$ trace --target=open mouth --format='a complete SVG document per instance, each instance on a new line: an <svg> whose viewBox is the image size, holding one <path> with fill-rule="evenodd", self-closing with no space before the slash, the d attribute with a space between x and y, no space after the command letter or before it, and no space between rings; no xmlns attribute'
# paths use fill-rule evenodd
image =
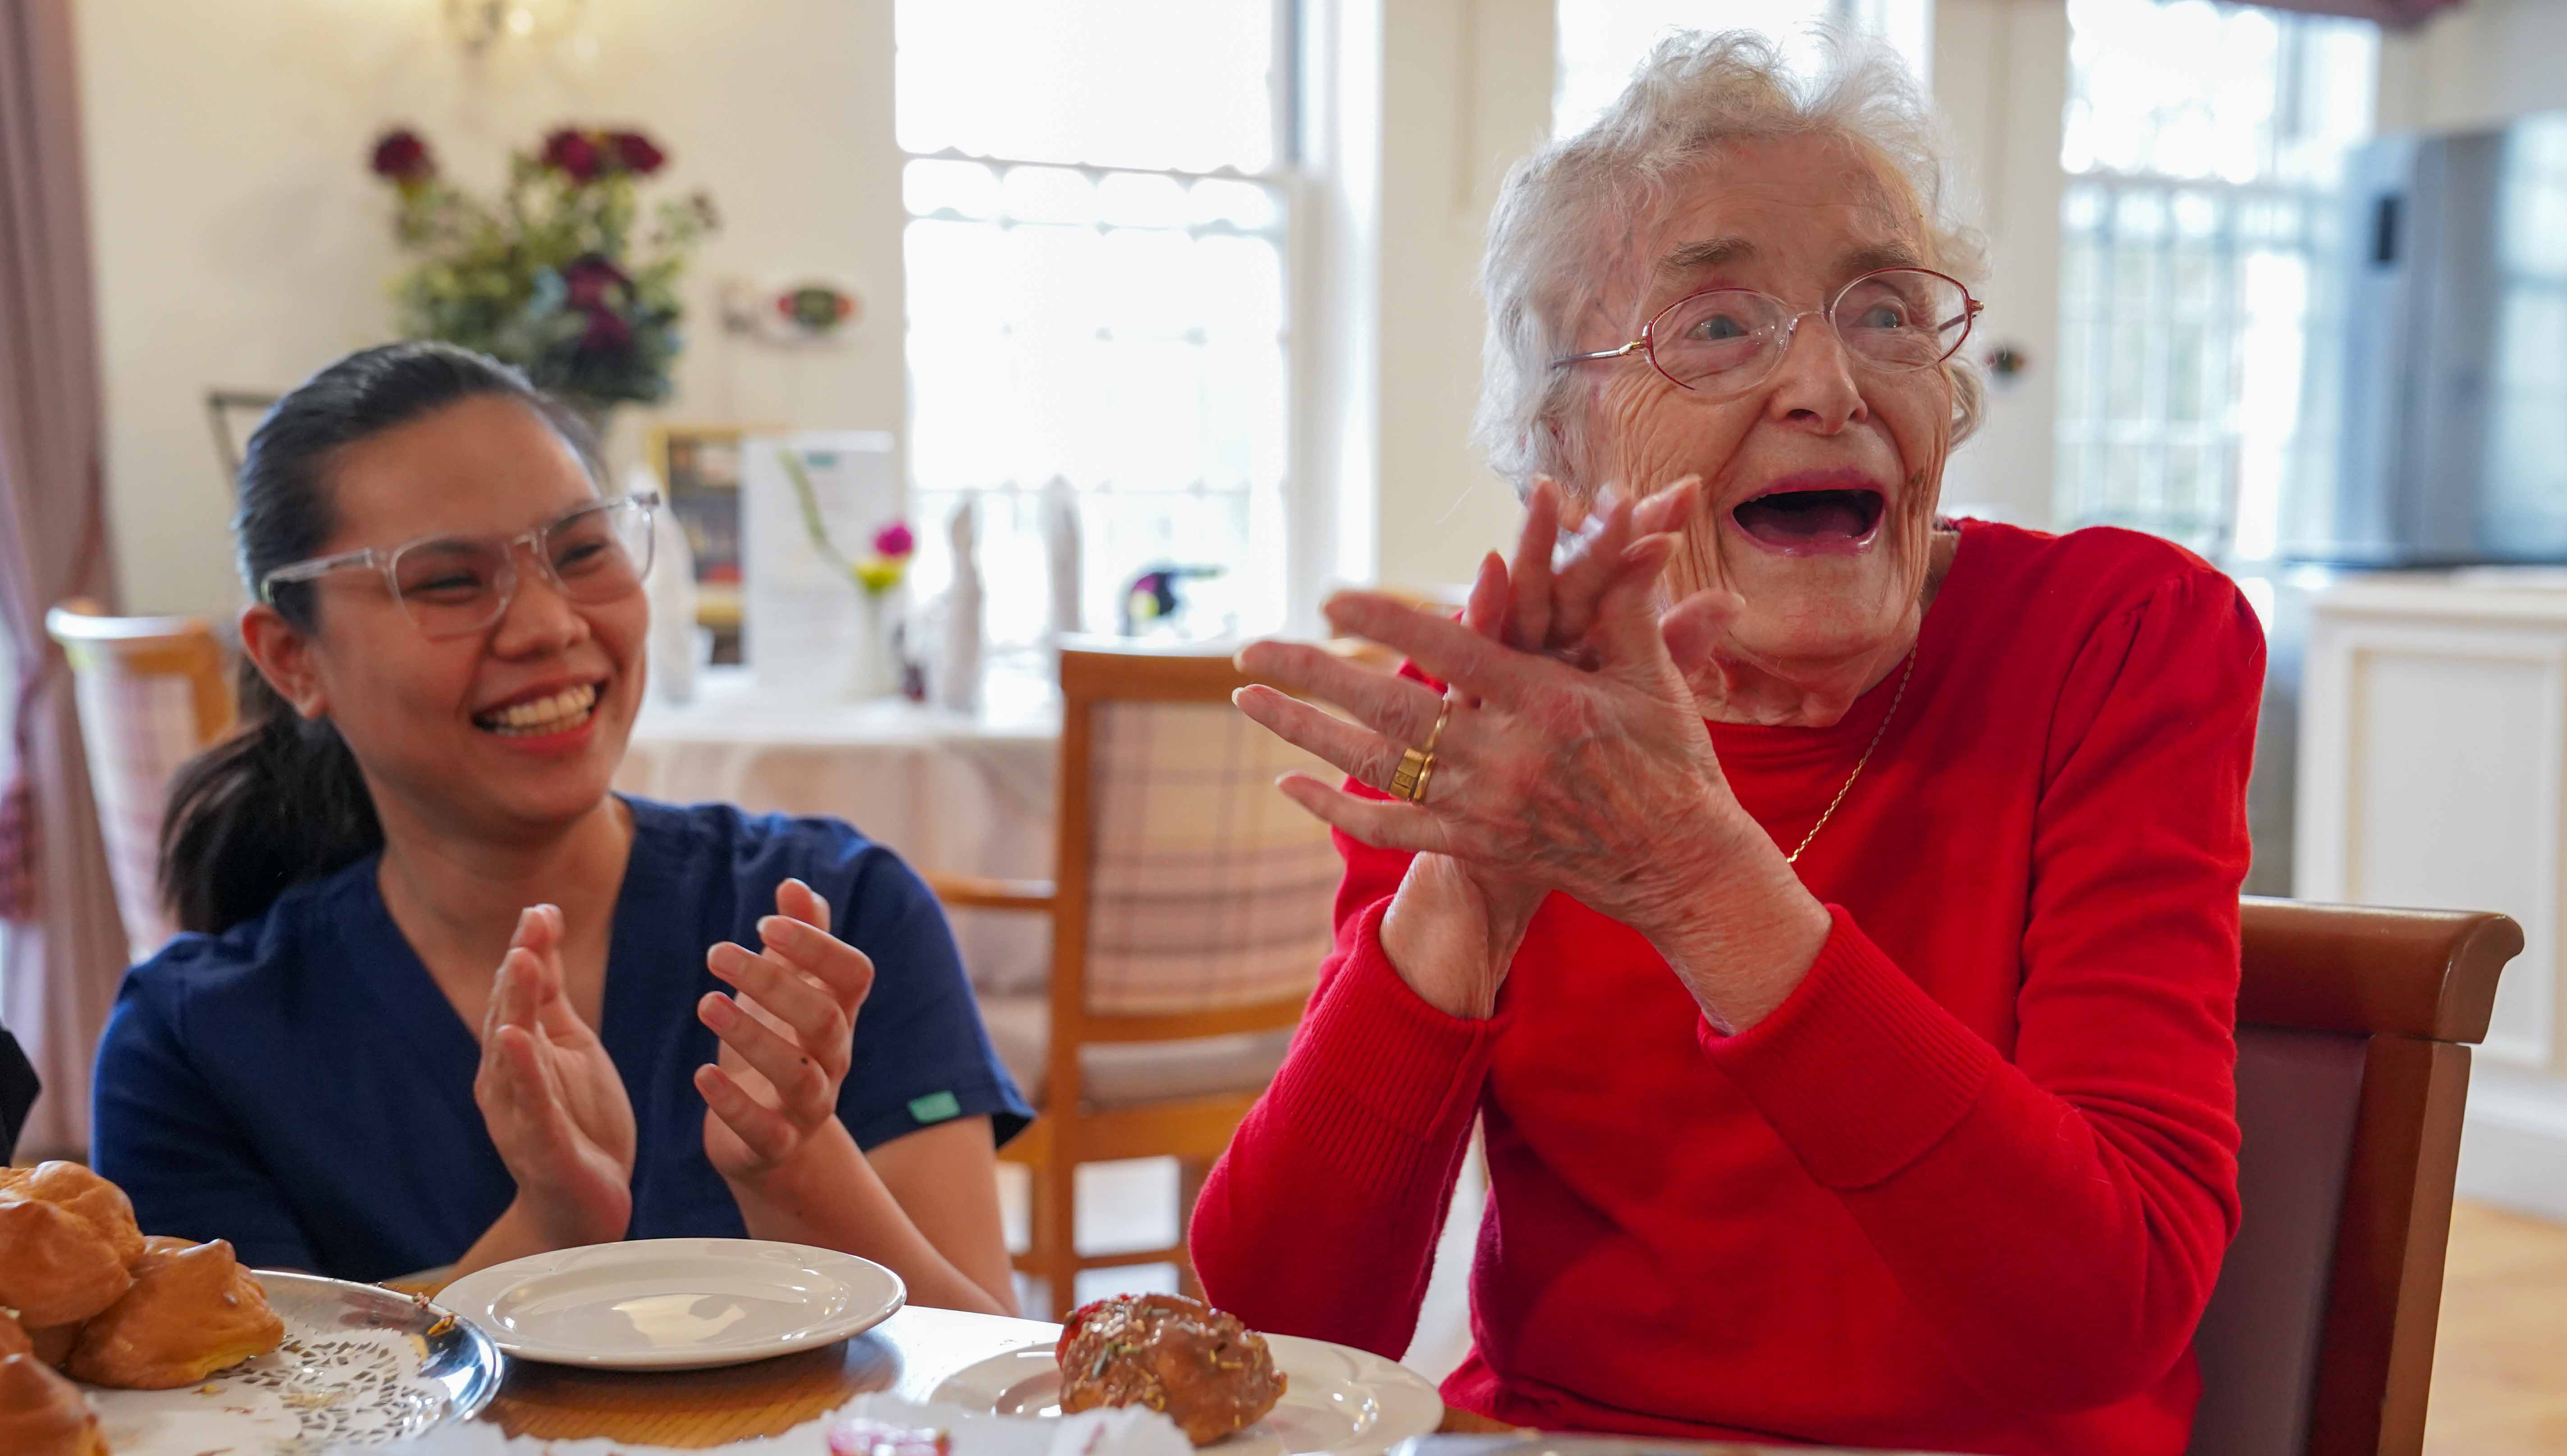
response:
<svg viewBox="0 0 2567 1456"><path fill-rule="evenodd" d="M590 683L506 705L474 716L475 727L502 736L523 737L559 733L579 728L593 716L601 697L599 684Z"/></svg>
<svg viewBox="0 0 2567 1456"><path fill-rule="evenodd" d="M1772 491L1738 505L1731 515L1740 528L1757 541L1789 552L1854 547L1870 539L1885 509L1885 499L1877 490L1847 488Z"/></svg>

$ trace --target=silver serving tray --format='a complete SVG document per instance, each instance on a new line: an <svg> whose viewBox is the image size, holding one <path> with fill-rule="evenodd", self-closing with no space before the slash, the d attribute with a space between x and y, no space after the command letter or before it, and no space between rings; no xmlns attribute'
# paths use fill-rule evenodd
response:
<svg viewBox="0 0 2567 1456"><path fill-rule="evenodd" d="M336 1445L381 1445L474 1417L495 1396L505 1373L505 1357L480 1330L429 1303L377 1286L261 1269L254 1274L287 1329L281 1349L216 1373L200 1386L174 1391L85 1390L111 1433L121 1429L144 1451L160 1450L188 1427L227 1422L251 1406L268 1413L237 1451L312 1452Z"/></svg>

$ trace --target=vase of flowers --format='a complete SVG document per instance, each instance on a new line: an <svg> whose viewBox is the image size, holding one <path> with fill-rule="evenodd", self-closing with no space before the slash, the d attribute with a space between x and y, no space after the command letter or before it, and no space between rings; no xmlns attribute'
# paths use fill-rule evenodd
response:
<svg viewBox="0 0 2567 1456"><path fill-rule="evenodd" d="M690 252L718 222L710 197L702 191L657 204L646 220L639 191L667 162L667 153L642 132L562 127L545 137L538 148L512 153L506 186L496 197L475 196L443 177L426 141L409 129L390 132L376 143L370 168L397 192L396 237L419 260L393 285L403 335L453 342L506 361L587 418L601 436L616 405L664 401L682 342L678 282Z"/></svg>
<svg viewBox="0 0 2567 1456"><path fill-rule="evenodd" d="M903 590L915 545L914 533L904 521L894 521L873 534L870 554L852 564L851 574L860 592L860 625L850 669L850 694L858 699L873 699L906 692L902 622Z"/></svg>
<svg viewBox="0 0 2567 1456"><path fill-rule="evenodd" d="M904 690L904 665L896 638L901 594L916 548L915 534L904 520L894 520L878 528L870 538L868 554L854 558L841 549L831 537L814 482L796 451L785 447L776 458L793 489L807 537L816 552L847 579L857 591L858 621L848 669L848 695L860 699L882 698Z"/></svg>

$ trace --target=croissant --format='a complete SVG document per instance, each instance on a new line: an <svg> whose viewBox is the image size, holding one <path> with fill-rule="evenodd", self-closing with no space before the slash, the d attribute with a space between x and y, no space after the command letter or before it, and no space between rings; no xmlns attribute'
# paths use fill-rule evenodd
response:
<svg viewBox="0 0 2567 1456"><path fill-rule="evenodd" d="M82 1164L56 1160L25 1168L0 1168L0 1193L53 1203L83 1218L109 1240L126 1266L131 1266L143 1252L144 1242L131 1200L116 1184Z"/></svg>
<svg viewBox="0 0 2567 1456"><path fill-rule="evenodd" d="M0 1450L19 1456L110 1456L97 1418L75 1385L27 1353L0 1354Z"/></svg>
<svg viewBox="0 0 2567 1456"><path fill-rule="evenodd" d="M54 1203L0 1192L0 1305L17 1310L20 1320L29 1328L84 1320L115 1303L132 1285L126 1262L110 1239L82 1216Z"/></svg>
<svg viewBox="0 0 2567 1456"><path fill-rule="evenodd" d="M238 1264L230 1244L219 1240L198 1246L180 1241L154 1241L182 1247L148 1252L136 1273L131 1291L83 1326L65 1367L75 1378L117 1388L163 1389L195 1383L214 1371L274 1349L284 1337L283 1321L269 1307L260 1286Z"/></svg>
<svg viewBox="0 0 2567 1456"><path fill-rule="evenodd" d="M32 1353L33 1345L26 1331L13 1315L4 1310L0 1310L0 1359L10 1355Z"/></svg>

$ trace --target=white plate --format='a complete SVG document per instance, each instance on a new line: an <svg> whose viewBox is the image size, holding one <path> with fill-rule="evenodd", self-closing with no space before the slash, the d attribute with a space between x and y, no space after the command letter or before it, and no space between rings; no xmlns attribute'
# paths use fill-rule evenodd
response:
<svg viewBox="0 0 2567 1456"><path fill-rule="evenodd" d="M1403 1439L1435 1432L1445 1411L1437 1389L1405 1366L1362 1350L1306 1338L1267 1334L1270 1350L1288 1383L1284 1397L1264 1419L1212 1447L1228 1456L1378 1456ZM947 1378L929 1397L933 1401L1012 1416L1057 1416L1060 1381L1052 1344L1011 1351L980 1361Z"/></svg>
<svg viewBox="0 0 2567 1456"><path fill-rule="evenodd" d="M482 1270L445 1287L436 1303L477 1326L508 1355L541 1361L611 1368L690 1369L742 1363L825 1344L871 1328L904 1306L906 1289L896 1273L860 1258L813 1247L753 1240L662 1239L593 1246L533 1256Z"/></svg>

